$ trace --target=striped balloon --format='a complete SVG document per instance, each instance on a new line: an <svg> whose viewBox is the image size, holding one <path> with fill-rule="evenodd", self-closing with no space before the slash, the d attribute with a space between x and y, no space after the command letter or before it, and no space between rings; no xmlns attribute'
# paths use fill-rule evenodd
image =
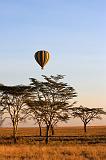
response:
<svg viewBox="0 0 106 160"><path fill-rule="evenodd" d="M34 56L36 61L37 61L37 63L41 66L42 70L48 61L50 57L50 55L48 51L40 50L42 51L37 51Z"/></svg>

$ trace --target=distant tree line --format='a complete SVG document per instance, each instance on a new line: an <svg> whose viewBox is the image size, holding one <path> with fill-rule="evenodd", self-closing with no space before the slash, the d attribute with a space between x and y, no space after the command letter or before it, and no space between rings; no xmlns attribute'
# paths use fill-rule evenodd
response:
<svg viewBox="0 0 106 160"><path fill-rule="evenodd" d="M5 119L10 118L12 123L13 129L13 139L15 144L16 142L16 135L18 127L18 124L22 121L28 118L33 119L35 122L39 127L39 135L41 138L42 134L42 127L45 126L46 128L46 136L45 141L47 145L48 142L48 138L50 129L51 130L53 135L54 133L54 129L55 125L59 122L66 122L72 117L76 118L76 117L81 119L84 125L84 130L86 133L86 127L88 123L94 119L101 119L101 114L106 114L103 110L103 108L89 108L81 106L79 107L75 107L73 106L77 103L76 102L72 102L72 98L77 97L77 94L74 88L68 85L67 83L63 82L64 76L62 75L52 76L48 77L44 75L43 76L44 81L38 81L38 80L34 78L30 78L30 84L27 86L20 85L14 86L10 86L0 85L0 126L4 120L2 118L3 114L8 114L9 117L6 116Z"/></svg>

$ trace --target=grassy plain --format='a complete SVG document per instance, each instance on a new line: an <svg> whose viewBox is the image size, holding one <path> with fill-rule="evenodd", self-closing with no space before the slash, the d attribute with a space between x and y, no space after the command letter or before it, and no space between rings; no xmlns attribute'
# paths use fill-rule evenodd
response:
<svg viewBox="0 0 106 160"><path fill-rule="evenodd" d="M82 125L80 128L80 126L78 127L58 127L54 128L55 134L57 136L81 136L85 135ZM87 131L86 135L94 136L105 135L106 137L106 126L88 126L87 129ZM37 128L18 128L17 136L39 136L39 128L35 127ZM12 136L12 128L2 128L1 126L0 131L0 136ZM43 135L45 135L45 128L42 129Z"/></svg>
<svg viewBox="0 0 106 160"><path fill-rule="evenodd" d="M35 144L26 142L28 141L24 141L24 143L20 143L20 141L16 144L6 144L5 142L0 144L0 160L106 160L106 126L103 126L99 127L89 127L88 126L86 136L83 131L83 127L59 127L55 128L55 136L68 136L78 138L82 137L85 138L92 137L90 142L96 142L94 143L89 143L89 141L82 143L82 141L79 142L81 143L77 143L77 141L50 141L48 145L46 145L42 143L35 142ZM38 128L19 128L18 131L17 136L21 137L22 136L29 136L31 137L39 135L39 132ZM0 137L8 137L12 135L12 129L10 128L1 128L0 131ZM45 133L45 129L43 129L43 136ZM97 139L101 137L105 138L103 139Z"/></svg>

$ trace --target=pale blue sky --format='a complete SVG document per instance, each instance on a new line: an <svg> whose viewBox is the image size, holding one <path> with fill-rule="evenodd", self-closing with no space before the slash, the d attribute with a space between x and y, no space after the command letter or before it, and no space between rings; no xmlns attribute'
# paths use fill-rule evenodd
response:
<svg viewBox="0 0 106 160"><path fill-rule="evenodd" d="M106 29L106 0L4 0L0 0L0 83L10 85L25 84L29 84L29 77L40 78L42 74L51 75L62 74L66 75L65 81L67 82L75 88L78 95L78 105L84 105L88 107L103 107L106 111L106 102L105 98L106 92ZM51 54L50 61L42 72L40 68L36 63L34 59L34 52L41 49L48 50ZM98 123L105 123L106 119Z"/></svg>

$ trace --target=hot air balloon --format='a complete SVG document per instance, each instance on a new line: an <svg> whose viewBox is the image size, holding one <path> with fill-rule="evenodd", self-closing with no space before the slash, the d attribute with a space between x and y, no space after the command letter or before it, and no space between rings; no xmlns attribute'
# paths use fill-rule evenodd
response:
<svg viewBox="0 0 106 160"><path fill-rule="evenodd" d="M37 62L41 67L42 70L48 61L50 57L50 56L49 52L44 50L39 50L41 51L37 51L34 56L36 61L37 61Z"/></svg>

